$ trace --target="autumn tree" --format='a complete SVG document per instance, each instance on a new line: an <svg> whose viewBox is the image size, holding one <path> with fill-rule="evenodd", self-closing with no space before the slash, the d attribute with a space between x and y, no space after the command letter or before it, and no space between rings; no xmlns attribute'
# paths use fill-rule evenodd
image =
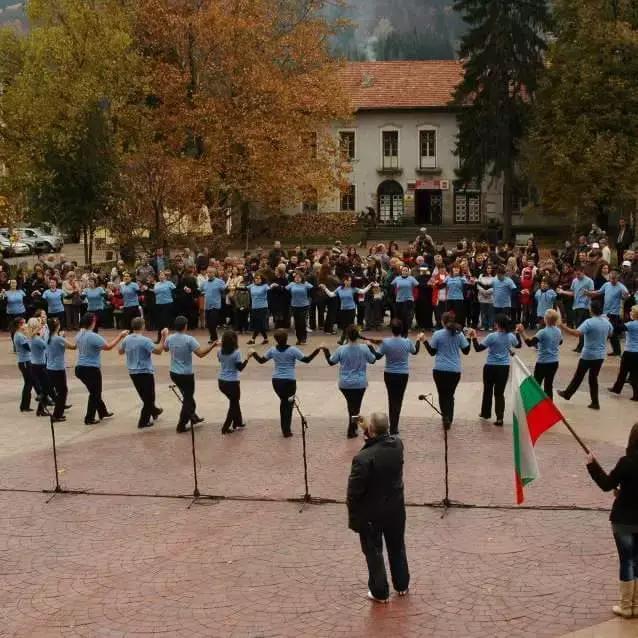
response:
<svg viewBox="0 0 638 638"><path fill-rule="evenodd" d="M455 9L461 13L469 29L462 39L459 54L463 61L464 77L455 94L455 100L458 110L459 135L457 149L460 161L459 177L465 182L474 180L481 184L486 177L503 180L503 233L505 238L510 239L512 227L513 194L522 140L527 131L533 100L542 66L545 43L543 36L549 26L548 0L456 0Z"/></svg>
<svg viewBox="0 0 638 638"><path fill-rule="evenodd" d="M555 40L548 50L547 67L539 90L533 126L526 147L527 170L542 193L543 203L549 210L572 217L575 224L604 217L611 208L634 211L638 188L638 3L631 0L558 0L555 9Z"/></svg>
<svg viewBox="0 0 638 638"><path fill-rule="evenodd" d="M335 141L330 129L334 121L350 117L349 103L339 88L338 65L329 55L327 43L333 29L322 14L325 0L229 0L223 3L210 0L141 0L137 5L137 38L151 74L152 117L156 141L167 155L199 171L201 179L192 197L202 196L211 213L211 226L219 230L222 211L230 207L247 211L250 204L277 210L301 199L301 193L311 188L321 197L336 189L342 176Z"/></svg>

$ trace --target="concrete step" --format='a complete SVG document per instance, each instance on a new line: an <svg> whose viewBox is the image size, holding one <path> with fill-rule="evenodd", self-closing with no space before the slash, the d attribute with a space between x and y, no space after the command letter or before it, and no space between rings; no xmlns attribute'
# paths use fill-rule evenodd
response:
<svg viewBox="0 0 638 638"><path fill-rule="evenodd" d="M443 243L447 244L457 242L464 238L474 240L486 234L487 230L485 226L479 224L475 225L462 224L457 225L428 226L428 232L436 243ZM419 233L420 226L376 226L378 227L368 229L367 237L369 241L398 241L403 242L410 241L414 241Z"/></svg>

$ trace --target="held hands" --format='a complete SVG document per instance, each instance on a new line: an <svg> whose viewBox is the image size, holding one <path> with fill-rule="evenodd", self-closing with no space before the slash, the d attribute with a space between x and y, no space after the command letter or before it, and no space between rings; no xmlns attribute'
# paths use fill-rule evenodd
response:
<svg viewBox="0 0 638 638"><path fill-rule="evenodd" d="M426 337L425 335L426 334L422 332L417 335L417 341L422 342L424 342Z"/></svg>
<svg viewBox="0 0 638 638"><path fill-rule="evenodd" d="M161 332L161 336L164 338L166 338L167 337L169 333L169 329L168 328L164 328Z"/></svg>
<svg viewBox="0 0 638 638"><path fill-rule="evenodd" d="M254 348L250 348L248 351L248 356L253 358L256 353L255 349Z"/></svg>
<svg viewBox="0 0 638 638"><path fill-rule="evenodd" d="M473 329L470 329L467 336L471 339L475 339L477 338L477 334L475 329L471 328Z"/></svg>
<svg viewBox="0 0 638 638"><path fill-rule="evenodd" d="M525 329L523 325L519 323L519 324L516 325L516 329L515 329L518 334L523 334Z"/></svg>
<svg viewBox="0 0 638 638"><path fill-rule="evenodd" d="M124 338L130 334L130 331L126 330L122 331L119 336L121 340L123 338Z"/></svg>
<svg viewBox="0 0 638 638"><path fill-rule="evenodd" d="M186 294L190 294L192 293L192 289L188 287L184 287L183 289Z"/></svg>

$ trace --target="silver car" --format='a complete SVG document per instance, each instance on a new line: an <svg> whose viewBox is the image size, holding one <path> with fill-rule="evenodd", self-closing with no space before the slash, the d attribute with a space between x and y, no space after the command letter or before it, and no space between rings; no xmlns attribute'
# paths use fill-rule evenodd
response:
<svg viewBox="0 0 638 638"><path fill-rule="evenodd" d="M22 242L34 245L34 251L41 252L58 252L62 249L64 242L60 236L51 234L47 234L39 229L32 227L18 228L16 230Z"/></svg>
<svg viewBox="0 0 638 638"><path fill-rule="evenodd" d="M31 253L31 249L29 245L20 241L12 241L4 235L0 233L0 252L6 257L28 255Z"/></svg>

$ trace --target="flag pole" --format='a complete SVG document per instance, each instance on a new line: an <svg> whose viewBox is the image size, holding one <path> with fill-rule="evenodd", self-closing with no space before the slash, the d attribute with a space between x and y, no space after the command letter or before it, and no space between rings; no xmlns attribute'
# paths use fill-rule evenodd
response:
<svg viewBox="0 0 638 638"><path fill-rule="evenodd" d="M562 422L566 427L570 433L586 454L590 454L592 451L588 448L570 424L565 418L559 410ZM533 378L533 376L523 361L519 358L517 354L514 354L513 357L517 364L521 366L527 376Z"/></svg>

